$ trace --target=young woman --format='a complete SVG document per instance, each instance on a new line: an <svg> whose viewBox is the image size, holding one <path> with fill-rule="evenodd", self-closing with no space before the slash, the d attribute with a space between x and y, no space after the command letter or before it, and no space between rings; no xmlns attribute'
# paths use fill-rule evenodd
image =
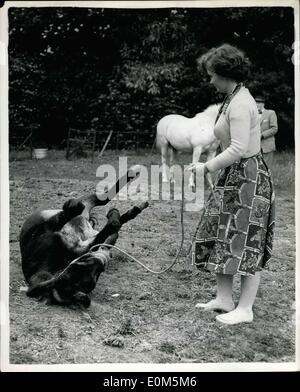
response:
<svg viewBox="0 0 300 392"><path fill-rule="evenodd" d="M214 186L214 198L211 194L207 202L203 216L197 230L194 252L196 266L216 273L217 285L217 297L208 303L199 303L195 306L207 310L220 310L226 312L215 317L218 321L230 325L253 320L252 306L255 300L260 280L260 272L270 259L272 251L275 212L273 187L270 172L261 154L259 117L256 103L249 91L242 83L248 76L249 62L242 51L228 44L224 44L210 50L199 59L200 66L208 73L215 88L226 95L215 124L214 133L221 142L221 153L208 162L191 165L190 170L218 172ZM232 298L233 276L237 274L241 275L241 292L239 302L236 308Z"/></svg>

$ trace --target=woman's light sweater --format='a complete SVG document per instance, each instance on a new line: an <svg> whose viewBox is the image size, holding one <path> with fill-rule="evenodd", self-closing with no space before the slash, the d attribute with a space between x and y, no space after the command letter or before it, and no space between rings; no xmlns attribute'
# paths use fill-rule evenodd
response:
<svg viewBox="0 0 300 392"><path fill-rule="evenodd" d="M247 158L256 154L260 151L260 144L261 136L258 109L255 101L247 88L242 87L232 99L227 108L225 115L222 113L217 122L214 129L215 136L221 141L221 148L222 152L214 158L208 161L206 164L207 169L211 172L224 168L238 161L242 158Z"/></svg>

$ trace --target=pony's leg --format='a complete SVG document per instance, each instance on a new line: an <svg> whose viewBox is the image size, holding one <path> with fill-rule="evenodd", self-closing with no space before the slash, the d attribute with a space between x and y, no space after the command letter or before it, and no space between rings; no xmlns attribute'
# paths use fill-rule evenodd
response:
<svg viewBox="0 0 300 392"><path fill-rule="evenodd" d="M168 176L168 172L167 174L168 168L167 160L168 156L168 146L167 144L163 144L161 147L161 151L162 167L162 180L163 182L167 182L169 181Z"/></svg>
<svg viewBox="0 0 300 392"><path fill-rule="evenodd" d="M199 162L202 151L202 146L198 146L194 148L193 152L193 156L192 163L194 164L198 162ZM191 172L191 174L189 180L189 187L194 193L195 191L195 172Z"/></svg>
<svg viewBox="0 0 300 392"><path fill-rule="evenodd" d="M174 183L175 183L174 172L174 167L173 167L175 160L175 151L173 147L172 146L168 146L169 161L170 169L170 181Z"/></svg>

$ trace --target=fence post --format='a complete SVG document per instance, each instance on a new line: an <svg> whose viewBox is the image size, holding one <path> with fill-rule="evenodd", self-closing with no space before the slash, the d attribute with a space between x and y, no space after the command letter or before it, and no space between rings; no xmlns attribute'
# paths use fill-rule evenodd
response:
<svg viewBox="0 0 300 392"><path fill-rule="evenodd" d="M104 145L99 154L99 158L101 158L109 142L112 135L113 131L111 130L106 140Z"/></svg>

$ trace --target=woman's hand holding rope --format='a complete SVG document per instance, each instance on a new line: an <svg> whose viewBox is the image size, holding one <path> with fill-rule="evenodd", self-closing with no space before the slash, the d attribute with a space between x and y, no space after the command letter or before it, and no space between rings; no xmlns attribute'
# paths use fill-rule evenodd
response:
<svg viewBox="0 0 300 392"><path fill-rule="evenodd" d="M195 162L197 163L192 163L184 170L191 171L196 171L198 175L199 174L202 174L206 179L212 191L214 190L212 176L211 178L211 174L208 169L205 163L199 162Z"/></svg>

